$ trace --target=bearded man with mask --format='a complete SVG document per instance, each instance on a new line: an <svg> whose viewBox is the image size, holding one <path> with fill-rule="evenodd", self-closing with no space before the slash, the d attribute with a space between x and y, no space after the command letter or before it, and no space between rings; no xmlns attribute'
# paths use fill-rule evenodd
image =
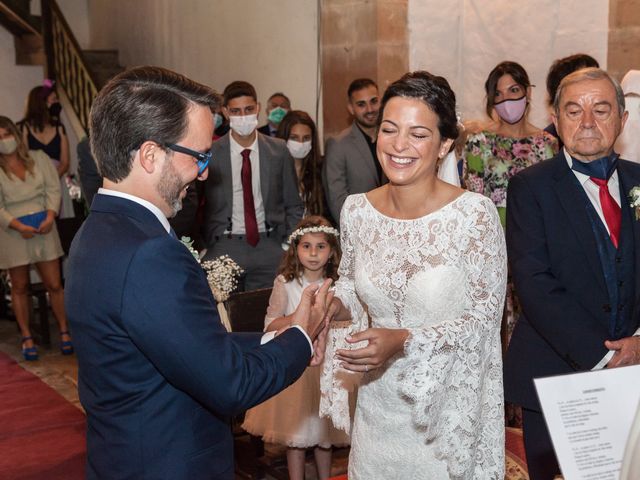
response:
<svg viewBox="0 0 640 480"><path fill-rule="evenodd" d="M223 93L223 114L229 121L231 130L214 143L212 150L213 158L205 188L206 196L205 218L203 227L207 251L204 260L227 254L244 270L242 281L245 290L271 287L283 252L282 244L302 217L304 208L298 192L294 162L283 140L263 135L256 130L260 108L254 87L245 81L234 81L226 87Z"/></svg>
<svg viewBox="0 0 640 480"><path fill-rule="evenodd" d="M512 178L509 186L506 230L508 255L515 286L522 306L522 313L515 328L504 364L505 397L523 408L524 439L530 478L534 480L554 478L559 469L533 384L534 378L636 364L640 363L640 314L638 274L640 270L640 225L630 199L630 191L640 184L640 166L618 158L613 146L627 119L624 96L619 84L605 72L596 68L585 68L566 76L561 82L555 97L553 120L565 148L552 159L529 168Z"/></svg>

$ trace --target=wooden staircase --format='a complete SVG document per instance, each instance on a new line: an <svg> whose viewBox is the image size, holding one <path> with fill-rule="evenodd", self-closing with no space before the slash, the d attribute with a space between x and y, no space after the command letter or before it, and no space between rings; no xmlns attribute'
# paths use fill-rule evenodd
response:
<svg viewBox="0 0 640 480"><path fill-rule="evenodd" d="M41 0L42 16L35 16L30 14L30 0L0 0L0 24L13 34L16 57L16 65L40 65L44 67L44 77L56 80L59 95L67 112L72 112L76 115L72 122L79 137L88 133L88 121L91 104L100 88L112 77L125 69L119 63L117 50L81 50L78 43L55 0Z"/></svg>

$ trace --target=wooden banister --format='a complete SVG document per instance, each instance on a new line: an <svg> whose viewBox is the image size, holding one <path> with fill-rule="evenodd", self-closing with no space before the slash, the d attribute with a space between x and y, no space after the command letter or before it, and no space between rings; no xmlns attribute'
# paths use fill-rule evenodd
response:
<svg viewBox="0 0 640 480"><path fill-rule="evenodd" d="M85 134L89 132L89 116L91 105L98 92L97 84L88 68L81 49L73 33L55 0L41 0L44 43L47 60L45 76L57 82L57 86L63 90Z"/></svg>

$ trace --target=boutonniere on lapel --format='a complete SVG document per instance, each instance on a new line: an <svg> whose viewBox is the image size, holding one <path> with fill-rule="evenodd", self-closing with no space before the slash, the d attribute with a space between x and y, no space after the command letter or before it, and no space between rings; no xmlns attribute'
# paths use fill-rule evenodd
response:
<svg viewBox="0 0 640 480"><path fill-rule="evenodd" d="M189 251L193 256L198 263L200 263L200 257L198 252L193 246L194 241L189 237L185 236L181 236L181 241L183 244Z"/></svg>
<svg viewBox="0 0 640 480"><path fill-rule="evenodd" d="M636 220L640 220L640 186L636 186L631 189L629 193L630 207L633 208Z"/></svg>
<svg viewBox="0 0 640 480"><path fill-rule="evenodd" d="M193 240L189 237L182 236L181 240L182 244L187 248L201 266L205 272L209 286L216 301L220 319L227 331L231 331L231 327L227 312L224 303L237 288L239 278L245 272L236 262L227 255L220 256L212 260L202 261L198 252L193 246Z"/></svg>

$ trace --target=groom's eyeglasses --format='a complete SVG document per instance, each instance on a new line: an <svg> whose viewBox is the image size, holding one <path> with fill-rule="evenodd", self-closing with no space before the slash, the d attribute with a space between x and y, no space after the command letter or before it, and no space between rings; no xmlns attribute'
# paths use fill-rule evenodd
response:
<svg viewBox="0 0 640 480"><path fill-rule="evenodd" d="M207 167L212 157L212 153L211 151L204 153L193 150L176 144L167 144L166 147L174 151L192 156L196 159L198 167L198 175L202 174Z"/></svg>

